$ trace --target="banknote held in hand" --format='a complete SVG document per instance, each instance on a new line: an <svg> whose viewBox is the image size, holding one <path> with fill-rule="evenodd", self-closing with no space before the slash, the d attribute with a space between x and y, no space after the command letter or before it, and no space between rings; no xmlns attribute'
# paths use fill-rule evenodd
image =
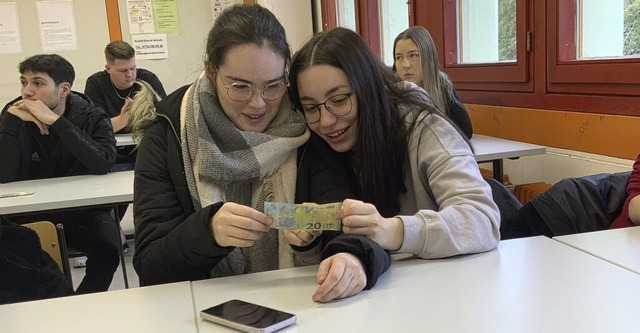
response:
<svg viewBox="0 0 640 333"><path fill-rule="evenodd" d="M298 204L269 202L265 202L264 207L264 213L270 216L273 220L272 228L281 229L316 231L332 230L336 231L341 230L341 222L337 215L341 208L341 203L317 204L312 203Z"/></svg>

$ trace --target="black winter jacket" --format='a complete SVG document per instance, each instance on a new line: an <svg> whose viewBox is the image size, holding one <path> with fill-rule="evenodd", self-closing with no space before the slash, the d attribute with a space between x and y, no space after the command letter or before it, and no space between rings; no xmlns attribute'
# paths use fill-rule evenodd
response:
<svg viewBox="0 0 640 333"><path fill-rule="evenodd" d="M185 178L180 139L179 112L181 100L189 86L184 86L156 105L160 119L147 129L138 147L134 187L134 209L136 249L133 262L142 285L147 285L209 278L209 272L234 248L218 246L211 235L209 220L224 203L220 202L195 211ZM314 202L319 203L338 202L353 195L342 175L337 175L325 165L312 140L300 148L298 154L298 170L296 190L296 202ZM367 276L367 289L374 286L379 276L389 268L390 255L373 241L361 236L325 232L312 244L302 250L313 249L318 241L323 249L321 257L325 258L339 252L354 253L363 262Z"/></svg>
<svg viewBox="0 0 640 333"><path fill-rule="evenodd" d="M4 183L21 180L37 179L89 174L107 174L115 162L116 143L110 120L107 115L102 109L98 108L85 96L77 92L73 92L67 96L64 114L49 127L50 135L41 135L37 126L31 122L25 122L7 111L10 106L21 98L16 99L5 106L0 116L0 179L0 183Z"/></svg>

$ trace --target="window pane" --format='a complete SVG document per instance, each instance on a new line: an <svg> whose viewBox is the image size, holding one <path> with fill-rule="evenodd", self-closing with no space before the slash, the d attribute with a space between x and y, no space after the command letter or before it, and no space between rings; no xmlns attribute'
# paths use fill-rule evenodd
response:
<svg viewBox="0 0 640 333"><path fill-rule="evenodd" d="M579 58L596 58L630 56L636 56L640 54L640 0L610 0L606 1L596 0L576 0L576 5L578 16L576 30L578 34L577 53Z"/></svg>
<svg viewBox="0 0 640 333"><path fill-rule="evenodd" d="M338 26L350 29L357 32L356 21L355 4L354 0L337 0L337 24Z"/></svg>
<svg viewBox="0 0 640 333"><path fill-rule="evenodd" d="M406 1L390 0L380 0L381 20L380 19L382 46L382 53L383 60L387 65L392 66L394 61L393 50L393 43L397 35L406 30L409 26L409 19L408 14L409 6Z"/></svg>
<svg viewBox="0 0 640 333"><path fill-rule="evenodd" d="M460 27L461 35L459 35L459 63L486 63L511 61L517 61L516 50L516 0L458 0L458 23Z"/></svg>

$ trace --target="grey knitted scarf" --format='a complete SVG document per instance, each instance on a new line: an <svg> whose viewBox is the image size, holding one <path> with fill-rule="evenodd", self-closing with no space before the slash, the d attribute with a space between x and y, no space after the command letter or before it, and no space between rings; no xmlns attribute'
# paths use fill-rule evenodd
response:
<svg viewBox="0 0 640 333"><path fill-rule="evenodd" d="M261 133L241 131L229 120L222 110L215 89L208 78L203 73L189 89L183 100L181 108L182 144L183 158L187 182L195 208L200 209L216 202L222 201L239 203L263 211L264 201L293 202L295 193L296 165L296 149L308 140L309 132L303 119L293 111L287 98L283 98L279 111L265 131ZM290 247L280 236L277 230L273 229L251 247L242 249L236 248L212 271L212 276L225 276L288 267L292 266Z"/></svg>

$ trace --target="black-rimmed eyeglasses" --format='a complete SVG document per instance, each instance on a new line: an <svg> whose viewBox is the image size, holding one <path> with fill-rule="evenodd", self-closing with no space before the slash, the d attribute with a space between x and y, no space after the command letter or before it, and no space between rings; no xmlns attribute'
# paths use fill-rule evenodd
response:
<svg viewBox="0 0 640 333"><path fill-rule="evenodd" d="M350 98L354 91L348 93L335 95L328 98L324 103L312 104L303 104L298 108L304 115L306 123L311 124L318 122L320 119L320 107L324 106L326 110L337 117L344 116L350 113L352 109L352 102Z"/></svg>
<svg viewBox="0 0 640 333"><path fill-rule="evenodd" d="M261 96L264 100L271 101L281 98L286 92L289 85L287 79L286 70L283 80L268 85L260 89L254 89L251 84L243 83L233 83L228 85L216 69L217 75L223 83L223 87L227 90L228 97L233 101L242 102L249 100L252 96L254 90L259 91Z"/></svg>

